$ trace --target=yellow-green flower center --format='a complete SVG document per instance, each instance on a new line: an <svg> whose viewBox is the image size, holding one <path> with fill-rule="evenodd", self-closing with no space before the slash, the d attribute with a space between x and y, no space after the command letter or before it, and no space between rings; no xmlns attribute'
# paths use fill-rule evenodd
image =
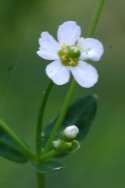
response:
<svg viewBox="0 0 125 188"><path fill-rule="evenodd" d="M73 66L71 67L77 66L80 55L80 52L78 48L74 46L68 47L70 46L66 46L62 47L62 48L58 53L59 56L62 64L66 66Z"/></svg>

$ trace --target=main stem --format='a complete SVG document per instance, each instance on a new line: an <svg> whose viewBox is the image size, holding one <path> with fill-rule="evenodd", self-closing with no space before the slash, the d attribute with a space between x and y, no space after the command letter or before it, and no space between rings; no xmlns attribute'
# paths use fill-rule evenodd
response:
<svg viewBox="0 0 125 188"><path fill-rule="evenodd" d="M37 183L37 188L44 188L45 186L45 179L44 175L40 173L36 173Z"/></svg>
<svg viewBox="0 0 125 188"><path fill-rule="evenodd" d="M46 105L48 100L49 95L53 86L53 84L54 83L50 82L44 94L39 110L37 122L36 131L36 153L38 158L40 158L39 153L40 155L42 144L42 134L41 136L43 125L43 120L45 112ZM36 173L37 183L37 187L40 188L44 188L45 186L45 178L44 174L38 173Z"/></svg>
<svg viewBox="0 0 125 188"><path fill-rule="evenodd" d="M66 113L72 97L76 84L74 80L72 81L66 96L63 104L62 109L58 118L54 127L48 140L48 142L46 146L45 151L48 151L50 148L52 144L52 142L55 138L57 134L57 133L61 126L65 117ZM105 0L99 0L95 13L95 15L93 17L92 21L90 25L90 31L88 32L88 36L91 37L94 35L97 27L97 25L99 21L104 4Z"/></svg>

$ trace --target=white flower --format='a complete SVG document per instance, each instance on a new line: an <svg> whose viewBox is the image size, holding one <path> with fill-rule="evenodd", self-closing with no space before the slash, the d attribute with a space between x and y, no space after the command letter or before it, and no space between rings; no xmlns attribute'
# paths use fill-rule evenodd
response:
<svg viewBox="0 0 125 188"><path fill-rule="evenodd" d="M91 65L85 62L88 60L95 61L99 61L104 52L103 46L101 42L99 40L91 38L84 38L80 37L81 35L81 30L79 26L73 21L68 21L63 23L63 24L59 26L57 33L58 42L47 32L42 32L40 37L39 40L39 45L40 45L39 49L37 53L41 58L52 61L46 68L46 73L47 75L54 83L58 85L62 85L70 81L70 75L72 74L74 78L78 83L79 85L83 87L88 88L92 87L98 80L98 74L95 68Z"/></svg>
<svg viewBox="0 0 125 188"><path fill-rule="evenodd" d="M79 130L77 126L76 125L72 125L67 127L66 127L63 132L64 136L68 139L75 139L77 136L79 132Z"/></svg>

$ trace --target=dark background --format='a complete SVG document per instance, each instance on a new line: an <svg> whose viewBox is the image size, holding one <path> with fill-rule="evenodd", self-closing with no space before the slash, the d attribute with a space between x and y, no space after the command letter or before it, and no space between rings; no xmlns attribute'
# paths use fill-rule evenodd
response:
<svg viewBox="0 0 125 188"><path fill-rule="evenodd" d="M84 36L86 36L88 26L96 4L96 0L37 0L24 0L20 1L14 0L0 0L0 118L3 120L30 144L34 145L35 127L37 114L41 95L44 91L48 83L48 79L45 75L44 70L46 63L35 54L38 47L38 38L41 31L50 31L55 37L58 25L64 21L71 20L77 21L82 28ZM48 180L47 187L61 188L65 187L80 188L124 188L125 186L125 97L125 30L124 11L125 3L123 0L115 1L111 0L106 3L97 31L97 38L101 40L105 47L105 53L100 63L94 63L100 74L100 79L96 87L90 89L86 89L78 87L74 94L74 97L95 93L99 96L98 113L94 125L85 141L81 144L81 150L64 161L65 169L58 173L48 176ZM8 188L12 187L17 188L36 188L35 175L29 165L19 165L0 158L0 187ZM55 87L52 92L49 103L45 121L50 119L59 109L63 101L68 85L61 87Z"/></svg>

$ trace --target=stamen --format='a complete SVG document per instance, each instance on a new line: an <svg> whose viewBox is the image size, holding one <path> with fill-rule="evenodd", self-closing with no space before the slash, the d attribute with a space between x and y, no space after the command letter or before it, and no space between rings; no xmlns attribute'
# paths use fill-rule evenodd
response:
<svg viewBox="0 0 125 188"><path fill-rule="evenodd" d="M73 67L77 65L78 64L78 60L80 56L80 52L78 48L75 46L70 46L72 47L68 46L63 46L62 48L58 53L58 54L63 65L68 66L73 66Z"/></svg>

